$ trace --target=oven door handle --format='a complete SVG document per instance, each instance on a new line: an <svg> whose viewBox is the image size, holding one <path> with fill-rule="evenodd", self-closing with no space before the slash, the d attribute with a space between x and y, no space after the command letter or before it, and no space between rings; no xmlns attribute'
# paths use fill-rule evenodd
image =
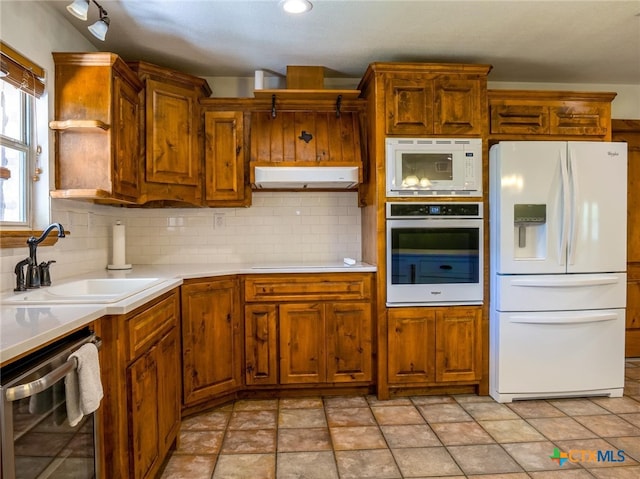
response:
<svg viewBox="0 0 640 479"><path fill-rule="evenodd" d="M6 389L5 396L8 402L11 402L30 397L44 391L52 386L71 372L77 368L77 360L75 357L68 360L61 366L50 372L44 376L26 384L16 386ZM100 338L96 337L92 342L100 349L102 342Z"/></svg>

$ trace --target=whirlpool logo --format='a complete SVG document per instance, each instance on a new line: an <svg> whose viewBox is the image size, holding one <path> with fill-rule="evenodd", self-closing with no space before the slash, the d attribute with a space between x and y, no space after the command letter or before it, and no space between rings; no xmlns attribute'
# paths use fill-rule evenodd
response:
<svg viewBox="0 0 640 479"><path fill-rule="evenodd" d="M556 462L559 466L563 466L566 462L575 463L620 463L625 461L624 450L593 450L573 449L566 452L560 451L559 447L554 449L553 455L549 456L552 461Z"/></svg>
<svg viewBox="0 0 640 479"><path fill-rule="evenodd" d="M612 157L619 156L619 152L613 151L608 151L607 154Z"/></svg>

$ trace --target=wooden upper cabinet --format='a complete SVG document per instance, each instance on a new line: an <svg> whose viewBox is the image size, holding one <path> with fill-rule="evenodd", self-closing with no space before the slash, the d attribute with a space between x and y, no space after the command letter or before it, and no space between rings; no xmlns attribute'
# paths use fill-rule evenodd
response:
<svg viewBox="0 0 640 479"><path fill-rule="evenodd" d="M202 205L202 157L200 145L202 134L200 119L199 98L210 96L211 90L205 80L144 62L129 62L128 64L144 83L145 91L143 98L144 120L140 123L144 148L141 153L141 171L145 171L141 187L141 203L160 201Z"/></svg>
<svg viewBox="0 0 640 479"><path fill-rule="evenodd" d="M204 199L208 206L246 206L250 197L246 190L245 173L244 122L243 111L205 111L204 116L205 152L204 156L205 172Z"/></svg>
<svg viewBox="0 0 640 479"><path fill-rule="evenodd" d="M51 197L82 199L113 203L137 203L140 191L139 156L139 122L141 111L139 95L142 85L137 77L117 55L110 53L54 53L55 73L54 119L49 126L55 133L55 190L51 192Z"/></svg>
<svg viewBox="0 0 640 479"><path fill-rule="evenodd" d="M433 133L434 109L434 88L432 80L425 79L420 75L407 75L400 77L392 76L386 79L385 88L386 130L387 134L419 135Z"/></svg>
<svg viewBox="0 0 640 479"><path fill-rule="evenodd" d="M537 139L542 135L550 138L589 139L607 141L611 141L611 102L617 94L605 92L539 91L519 90L488 90L490 117L490 137L496 139Z"/></svg>
<svg viewBox="0 0 640 479"><path fill-rule="evenodd" d="M492 68L488 65L410 63L372 63L369 67L358 87L364 91L371 87L371 83L380 81L384 97L384 125L386 134L402 136L430 136L434 135L455 136L482 135L486 130L487 107L485 97L488 71Z"/></svg>
<svg viewBox="0 0 640 479"><path fill-rule="evenodd" d="M251 165L268 165L279 164L285 166L362 166L360 119L360 112L344 111L338 116L335 111L279 111L274 118L271 112L261 111L253 112L251 116Z"/></svg>

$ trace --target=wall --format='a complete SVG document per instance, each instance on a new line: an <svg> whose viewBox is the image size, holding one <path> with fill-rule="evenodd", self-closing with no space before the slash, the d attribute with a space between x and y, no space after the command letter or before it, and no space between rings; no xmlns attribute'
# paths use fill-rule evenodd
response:
<svg viewBox="0 0 640 479"><path fill-rule="evenodd" d="M134 263L177 263L297 262L336 261L346 256L360 259L360 215L356 193L254 193L252 208L206 209L125 209L55 199L51 203L51 219L63 224L72 233L52 247L39 248L39 261L53 259L52 276L54 281L77 274L103 268L110 262L111 225L120 219L127 227L127 261ZM50 51L94 51L94 47L72 28L67 20L45 4L26 1L13 2L0 0L0 32L4 41L42 66L48 73L48 90L53 90L53 63ZM640 85L504 84L489 82L490 88L525 88L618 91L619 95L613 102L613 117L618 118L640 118ZM207 78L216 97L247 97L253 94L254 78L217 78ZM11 290L14 285L13 267L28 254L26 246L22 248L0 250L0 291ZM51 166L54 161L49 146L54 140L45 123L39 137ZM329 88L356 88L360 79L327 79L325 86ZM284 86L282 77L265 78L265 88L280 88ZM53 100L50 96L45 98L49 108L49 119L53 119ZM43 183L52 183L54 177L51 173Z"/></svg>

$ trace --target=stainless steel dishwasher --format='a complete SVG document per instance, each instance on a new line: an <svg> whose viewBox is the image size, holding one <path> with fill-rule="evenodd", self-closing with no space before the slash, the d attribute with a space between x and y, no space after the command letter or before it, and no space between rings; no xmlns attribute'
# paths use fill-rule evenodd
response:
<svg viewBox="0 0 640 479"><path fill-rule="evenodd" d="M0 413L2 464L2 479L66 478L89 479L98 477L96 454L96 428L95 413L85 416L75 427L71 427L67 419L64 377L77 367L77 360L68 356L88 342L93 342L99 347L101 342L90 329L83 329L1 369L0 374L0 390L1 394Z"/></svg>

